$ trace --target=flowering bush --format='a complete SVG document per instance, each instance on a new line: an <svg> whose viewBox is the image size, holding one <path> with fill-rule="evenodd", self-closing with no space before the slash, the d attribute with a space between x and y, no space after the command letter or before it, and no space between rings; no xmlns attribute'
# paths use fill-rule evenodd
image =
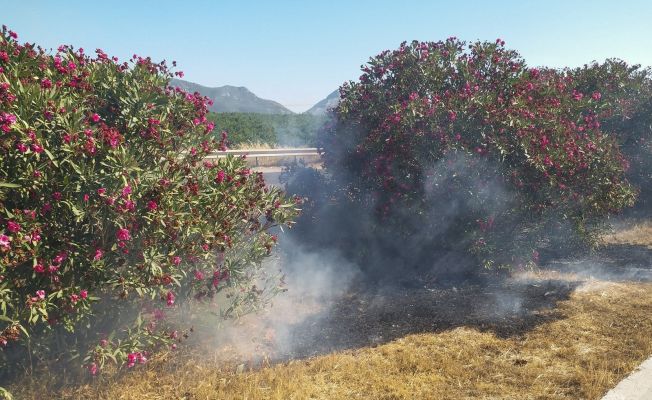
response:
<svg viewBox="0 0 652 400"><path fill-rule="evenodd" d="M127 63L121 63L97 49L95 58L85 55L83 49L61 46L54 56L31 44L19 44L14 33L3 28L0 45L0 363L4 374L10 372L9 364L26 360L24 343L30 342L30 359L44 353L70 356L91 349L85 363L93 375L107 359L128 367L145 362L150 348L180 339L165 317L191 298L222 318L249 311L272 292L261 285L260 262L269 253L277 238L268 231L274 226L289 224L297 210L278 190L266 188L261 174L250 171L241 157L204 161L215 148L224 148L225 135L218 141L211 135L213 124L207 120L206 98L166 86L172 75L164 62L158 64L136 55Z"/></svg>
<svg viewBox="0 0 652 400"><path fill-rule="evenodd" d="M390 232L394 242L400 246L417 237L426 252L419 262L434 248L461 245L482 256L488 263L523 265L538 258L536 248L550 241L552 228L569 227L590 240L592 221L633 203L635 192L624 178L627 164L613 136L601 128L599 117L604 108L600 91L585 92L575 89L569 72L528 68L516 52L506 49L502 41L467 44L454 38L442 42L405 42L396 51L386 51L368 61L358 82L349 82L341 87L341 100L334 112L333 120L320 137L325 167L347 201L376 209L374 230Z"/></svg>
<svg viewBox="0 0 652 400"><path fill-rule="evenodd" d="M595 63L567 71L572 78L576 89L585 93L601 93L601 101L602 105L598 117L604 131L613 133L620 145L621 150L631 165L627 173L627 178L641 190L637 206L648 208L652 206L649 202L652 179L652 71L648 68L642 68L637 65L629 65L624 61L616 59L609 59L602 63Z"/></svg>

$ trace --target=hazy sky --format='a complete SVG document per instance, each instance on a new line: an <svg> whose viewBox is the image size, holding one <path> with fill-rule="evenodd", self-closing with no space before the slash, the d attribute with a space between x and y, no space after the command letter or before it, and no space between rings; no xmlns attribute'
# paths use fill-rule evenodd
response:
<svg viewBox="0 0 652 400"><path fill-rule="evenodd" d="M176 60L186 79L207 86L233 85L246 87L261 97L275 100L296 111L304 111L333 91L344 81L358 78L360 64L384 49L394 49L404 40L439 40L454 36L468 40L494 40L499 37L507 41L507 47L518 50L530 65L575 66L609 57L618 57L633 63L652 65L652 0L543 0L487 1L333 0L203 1L181 0L174 1L10 0L0 0L0 22L18 32L19 39L54 48L61 44L72 44L91 52L98 47L123 60L135 53L158 60Z"/></svg>

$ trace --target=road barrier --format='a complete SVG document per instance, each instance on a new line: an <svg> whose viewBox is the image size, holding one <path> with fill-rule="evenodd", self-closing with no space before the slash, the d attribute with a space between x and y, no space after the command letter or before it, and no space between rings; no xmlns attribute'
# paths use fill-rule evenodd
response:
<svg viewBox="0 0 652 400"><path fill-rule="evenodd" d="M230 155L239 156L245 156L250 166L258 167L265 166L275 166L288 164L290 162L297 162L301 160L308 163L319 161L320 154L317 148L283 148L281 149L258 149L236 150L228 150L213 153L206 157L208 159L222 158Z"/></svg>

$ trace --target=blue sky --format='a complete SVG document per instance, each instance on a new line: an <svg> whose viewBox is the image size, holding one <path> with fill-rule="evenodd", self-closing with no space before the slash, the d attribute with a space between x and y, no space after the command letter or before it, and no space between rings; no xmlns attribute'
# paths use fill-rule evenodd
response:
<svg viewBox="0 0 652 400"><path fill-rule="evenodd" d="M114 0L108 1L74 0L0 0L0 21L19 33L19 39L54 48L61 44L72 44L90 51L99 48L124 60L133 54L148 55L157 60L176 60L186 79L208 86L234 85L247 87L261 97L275 100L296 111L305 110L337 88L344 81L358 78L360 64L382 50L395 48L404 40L440 40L453 35L468 40L494 40L499 37L507 41L507 47L518 50L530 65L563 66L578 66L591 61L614 57L648 66L652 65L652 1L639 0L491 1L341 0L180 1Z"/></svg>

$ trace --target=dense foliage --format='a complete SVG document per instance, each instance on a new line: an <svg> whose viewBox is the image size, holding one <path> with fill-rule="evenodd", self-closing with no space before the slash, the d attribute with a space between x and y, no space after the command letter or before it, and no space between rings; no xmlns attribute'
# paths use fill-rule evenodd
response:
<svg viewBox="0 0 652 400"><path fill-rule="evenodd" d="M123 64L97 49L95 58L63 45L53 56L32 44L18 44L15 33L3 29L0 39L0 364L3 376L28 358L33 361L45 354L67 358L91 348L85 363L93 375L107 359L129 367L145 361L147 349L179 339L172 322L165 318L187 300L195 299L193 305L224 318L256 308L258 301L271 293L259 264L277 240L269 231L273 226L289 224L296 211L294 202L286 200L278 190L266 188L261 174L251 172L241 158L227 158L212 162L202 161L205 155L224 145L224 135L217 142L211 134L214 124L207 119L206 98L166 86L172 76L164 62L158 64L138 56Z"/></svg>
<svg viewBox="0 0 652 400"><path fill-rule="evenodd" d="M378 236L386 236L390 252L417 239L421 253L413 262L423 263L436 248L451 246L465 247L482 256L488 265L524 265L538 258L537 246L548 244L563 228L565 241L569 240L568 232L578 233L580 238L591 239L592 224L602 217L632 204L636 194L625 178L628 163L621 153L614 133L602 129L600 121L613 112L599 90L577 89L571 73L528 67L515 51L507 50L501 40L468 44L452 38L442 42L406 42L397 50L383 52L368 62L359 81L346 83L341 89L341 100L334 113L334 119L320 137L325 166L343 200L363 210L373 208L375 212L367 226ZM359 240L370 235L366 230Z"/></svg>
<svg viewBox="0 0 652 400"><path fill-rule="evenodd" d="M215 123L216 128L221 131L226 131L229 135L230 145L263 144L274 146L315 146L316 133L324 122L324 117L307 114L289 115L278 115L246 113L210 113L207 118Z"/></svg>
<svg viewBox="0 0 652 400"><path fill-rule="evenodd" d="M637 65L628 65L624 60L610 59L602 63L593 63L566 72L572 77L574 86L580 91L586 93L598 92L602 94L601 101L606 105L605 110L599 117L603 131L613 133L620 145L621 150L630 164L630 168L627 172L628 179L642 191L636 206L640 209L649 210L652 205L649 201L652 188L652 71L648 68L644 69Z"/></svg>

